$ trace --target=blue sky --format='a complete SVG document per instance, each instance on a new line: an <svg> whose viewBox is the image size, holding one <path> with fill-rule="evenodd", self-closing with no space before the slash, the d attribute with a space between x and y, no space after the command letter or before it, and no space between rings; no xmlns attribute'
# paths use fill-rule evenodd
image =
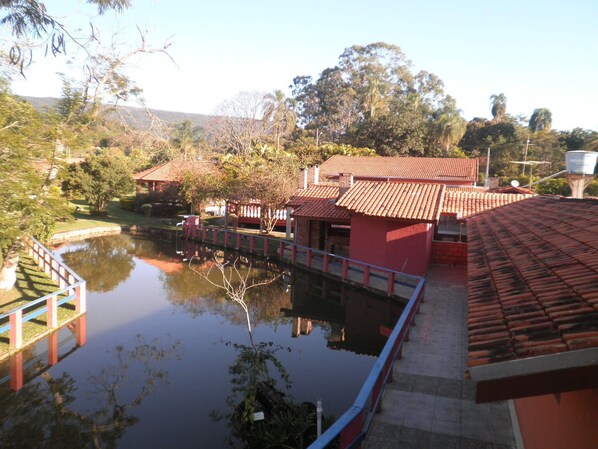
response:
<svg viewBox="0 0 598 449"><path fill-rule="evenodd" d="M454 97L465 118L490 117L490 95L501 93L507 96L507 113L529 117L535 108L546 107L552 111L555 129L584 128L598 130L598 0L542 1L430 0L426 1L384 0L307 0L300 2L261 0L248 1L228 0L213 1L133 0L133 7L122 15L107 14L99 23L104 39L109 39L114 29L119 29L121 42L135 43L135 24L149 31L149 40L157 46L172 35L170 52L177 65L160 55L149 55L135 62L126 72L143 87L147 105L153 108L210 114L218 104L244 90L272 91L279 88L285 92L296 75L318 76L321 71L336 64L343 50L352 45L382 41L400 46L417 70L423 69L438 75L445 84L445 92ZM54 72L67 70L59 59L39 55L27 74L27 80L16 79L12 88L17 94L40 96L60 96L60 83ZM88 9L83 2L75 0L45 1L48 10L62 16L69 26L85 26ZM71 45L68 56L76 56L76 50Z"/></svg>

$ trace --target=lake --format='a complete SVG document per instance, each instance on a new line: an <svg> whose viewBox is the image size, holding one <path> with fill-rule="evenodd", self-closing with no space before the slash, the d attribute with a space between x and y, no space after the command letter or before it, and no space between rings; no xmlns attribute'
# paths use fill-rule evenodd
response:
<svg viewBox="0 0 598 449"><path fill-rule="evenodd" d="M83 323L75 323L58 331L59 364L46 366L47 339L25 350L25 386L16 393L10 389L8 362L0 364L0 447L196 448L259 447L252 436L248 437L247 415L264 410L268 420L268 400L290 413L303 413L321 399L324 415L338 417L352 404L386 340L380 330L393 327L403 307L395 301L367 293L313 273L263 260L252 260L232 252L181 242L154 240L123 234L69 243L53 251L87 282L88 311ZM264 284L248 289L241 303L231 300L220 286L232 272L231 288L239 287L238 277L246 278L246 285ZM85 344L79 347L74 342L75 328L85 332Z"/></svg>

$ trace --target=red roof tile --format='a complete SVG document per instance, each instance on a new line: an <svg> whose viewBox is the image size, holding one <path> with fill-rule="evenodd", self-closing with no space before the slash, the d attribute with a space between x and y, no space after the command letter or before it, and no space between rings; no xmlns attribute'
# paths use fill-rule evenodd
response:
<svg viewBox="0 0 598 449"><path fill-rule="evenodd" d="M438 222L445 186L440 184L404 183L365 181L358 181L336 202L337 206L345 208L352 212L369 216L386 217L412 221Z"/></svg>
<svg viewBox="0 0 598 449"><path fill-rule="evenodd" d="M339 173L353 173L355 179L385 179L409 181L457 182L472 183L477 182L478 168L478 159L454 158L427 158L405 157L375 157L334 155L320 166L320 178L332 178L337 177Z"/></svg>
<svg viewBox="0 0 598 449"><path fill-rule="evenodd" d="M442 214L450 214L459 215L459 218L467 218L485 211L499 207L531 197L532 195L511 194L501 193L491 193L487 191L466 191L459 189L446 188L442 209Z"/></svg>
<svg viewBox="0 0 598 449"><path fill-rule="evenodd" d="M315 199L337 199L339 192L339 188L338 184L331 185L331 184L315 184L310 186L306 189L298 189L289 200L287 203L288 206L298 206Z"/></svg>
<svg viewBox="0 0 598 449"><path fill-rule="evenodd" d="M192 171L202 173L206 173L212 170L214 166L212 162L208 161L189 161L173 160L173 161L153 167L133 175L133 179L140 181L151 181L174 182L180 181L183 175L187 171Z"/></svg>
<svg viewBox="0 0 598 449"><path fill-rule="evenodd" d="M598 311L595 306L598 299L598 200L578 200L549 196L536 196L485 212L468 220L469 241L468 246L468 294L469 314L468 325L470 340L469 366L473 367L507 360L524 359L540 355L555 354L591 347L598 348ZM501 325L507 331L507 335L500 333Z"/></svg>

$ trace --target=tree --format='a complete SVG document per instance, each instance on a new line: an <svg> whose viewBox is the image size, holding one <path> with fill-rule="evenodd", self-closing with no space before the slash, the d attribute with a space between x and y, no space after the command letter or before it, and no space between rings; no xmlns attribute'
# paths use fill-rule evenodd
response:
<svg viewBox="0 0 598 449"><path fill-rule="evenodd" d="M506 106L507 102L506 97L503 93L496 95L491 95L490 99L491 103L491 112L493 116L494 120L498 122L503 120L506 115Z"/></svg>
<svg viewBox="0 0 598 449"><path fill-rule="evenodd" d="M47 162L52 160L53 142L49 141L47 130L41 117L29 103L17 99L8 90L4 81L0 80L0 192L0 248L2 259L2 268L0 272L0 289L10 289L14 284L21 245L21 240L24 235L31 235L43 241L51 235L56 217L66 217L67 213L66 203L59 190L50 183L51 170L37 169L35 163L39 167L45 167Z"/></svg>
<svg viewBox="0 0 598 449"><path fill-rule="evenodd" d="M224 101L216 108L215 113L208 123L206 130L207 140L214 148L222 152L237 155L242 155L250 153L252 148L265 142L268 137L268 127L264 117L266 106L266 93L254 91L249 92L241 92L233 98Z"/></svg>
<svg viewBox="0 0 598 449"><path fill-rule="evenodd" d="M295 113L287 101L283 92L277 89L273 94L267 94L264 99L265 103L264 108L264 115L263 119L268 125L274 141L276 151L280 150L283 139L293 131L295 127L297 118Z"/></svg>
<svg viewBox="0 0 598 449"><path fill-rule="evenodd" d="M529 124L529 128L532 133L535 133L541 131L550 131L552 123L552 115L549 109L545 108L540 108L534 110L530 119Z"/></svg>
<svg viewBox="0 0 598 449"><path fill-rule="evenodd" d="M325 69L317 80L303 76L296 77L291 86L300 125L306 130L312 132L317 142L340 143L372 148L383 155L416 153L423 154L427 138L427 123L443 97L443 84L439 78L426 71L412 72L411 63L399 47L381 42L362 46L356 45L348 48L340 55L338 66Z"/></svg>
<svg viewBox="0 0 598 449"><path fill-rule="evenodd" d="M0 10L6 14L0 20L0 24L9 27L12 34L18 41L9 49L7 56L8 62L19 69L22 75L24 70L32 61L32 48L45 45L45 52L55 55L66 53L66 41L69 40L81 46L85 46L86 40L82 41L74 37L68 29L56 18L57 16L48 12L44 4L36 0L2 0L0 4ZM121 12L130 6L132 0L87 0L91 4L96 6L100 15L110 10ZM90 39L94 37L92 32Z"/></svg>
<svg viewBox="0 0 598 449"><path fill-rule="evenodd" d="M444 147L445 155L449 157L449 152L450 148L459 142L463 137L467 128L467 122L460 116L460 110L457 109L455 100L449 96L444 99L443 106L437 113L433 125L434 134L439 143Z"/></svg>
<svg viewBox="0 0 598 449"><path fill-rule="evenodd" d="M111 156L107 154L87 157L84 162L69 167L67 179L63 182L63 189L68 192L82 194L87 201L93 213L104 214L110 200L117 196L129 193L134 189L134 182L126 162L123 158Z"/></svg>

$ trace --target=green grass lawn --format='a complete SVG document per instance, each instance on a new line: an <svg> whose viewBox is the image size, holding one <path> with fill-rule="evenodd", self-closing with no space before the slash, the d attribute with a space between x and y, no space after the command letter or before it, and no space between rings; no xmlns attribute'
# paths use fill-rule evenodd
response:
<svg viewBox="0 0 598 449"><path fill-rule="evenodd" d="M10 291L0 292L0 314L4 314L14 309L22 306L34 300L52 293L59 289L58 285L37 267L36 263L28 256L22 254L17 269L17 280L14 287ZM33 320L24 323L23 328L23 340L25 344L35 339L47 331L47 322L46 314L43 314ZM74 305L68 303L58 307L58 316L59 324L68 321L76 315ZM0 358L9 353L9 331L0 334ZM0 322L0 327L8 322L7 318Z"/></svg>
<svg viewBox="0 0 598 449"><path fill-rule="evenodd" d="M55 233L98 227L115 226L143 226L168 227L173 220L156 217L145 217L144 215L123 209L120 206L119 200L115 199L109 203L106 216L101 216L91 215L87 203L83 200L75 200L71 201L71 206L75 210L74 214L75 220L71 222L58 222L56 228Z"/></svg>

